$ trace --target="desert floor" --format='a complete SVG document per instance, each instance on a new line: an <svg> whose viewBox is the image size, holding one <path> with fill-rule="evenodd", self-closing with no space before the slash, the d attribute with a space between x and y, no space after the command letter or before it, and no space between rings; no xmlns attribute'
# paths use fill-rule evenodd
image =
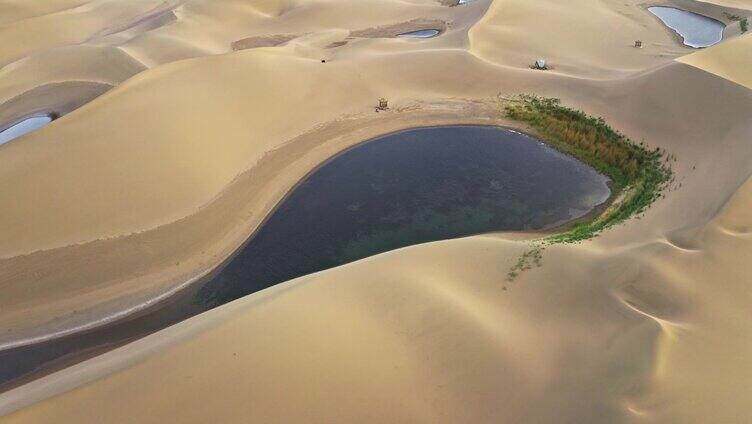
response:
<svg viewBox="0 0 752 424"><path fill-rule="evenodd" d="M0 147L0 349L34 343L121 318L150 305L201 278L234 252L302 177L335 153L376 135L410 127L454 123L506 124L493 103L497 94L533 93L561 98L564 103L602 117L625 134L676 155L674 184L645 214L584 243L547 249L542 267L528 271L502 290L507 271L529 244L515 235L493 234L419 245L394 251L274 286L0 395L0 421L11 423L76 422L550 422L743 423L749 420L752 346L752 181L752 34L743 35L729 15L752 16L751 0L658 0L649 4L674 5L728 22L723 43L700 51L688 48L637 0L477 0L459 6L435 0L0 0L0 123L12 122L32 112L53 111L64 116L39 130ZM422 41L394 37L399 31L440 28L442 35ZM528 69L537 57L545 57L553 68L545 72ZM389 98L390 112L373 111L379 97Z"/></svg>

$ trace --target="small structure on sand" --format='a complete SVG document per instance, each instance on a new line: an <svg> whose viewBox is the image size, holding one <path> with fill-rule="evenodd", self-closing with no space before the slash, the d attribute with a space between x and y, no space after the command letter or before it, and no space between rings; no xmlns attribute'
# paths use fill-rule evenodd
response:
<svg viewBox="0 0 752 424"><path fill-rule="evenodd" d="M642 48L642 41L640 40L636 40L634 44L634 47L637 48Z"/></svg>
<svg viewBox="0 0 752 424"><path fill-rule="evenodd" d="M548 69L546 61L544 58L538 58L535 62L531 67L533 69L542 70L546 70Z"/></svg>
<svg viewBox="0 0 752 424"><path fill-rule="evenodd" d="M388 100L385 98L381 98L380 97L378 106L376 108L376 112L383 111L385 111L389 109L388 104Z"/></svg>

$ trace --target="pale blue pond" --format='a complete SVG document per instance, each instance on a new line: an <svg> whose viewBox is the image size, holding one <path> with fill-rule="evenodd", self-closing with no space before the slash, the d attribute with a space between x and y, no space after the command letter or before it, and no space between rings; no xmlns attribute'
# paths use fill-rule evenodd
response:
<svg viewBox="0 0 752 424"><path fill-rule="evenodd" d="M51 122L53 117L47 116L35 116L26 119L0 132L0 145L1 145L35 130Z"/></svg>
<svg viewBox="0 0 752 424"><path fill-rule="evenodd" d="M721 41L723 37L723 33L725 26L722 22L702 15L670 7L655 6L647 9L655 15L667 26L679 34L683 39L685 45L696 48L701 48L711 46Z"/></svg>
<svg viewBox="0 0 752 424"><path fill-rule="evenodd" d="M407 38L431 38L436 36L441 32L436 29L424 29L426 30L421 30L404 33L398 35L398 37Z"/></svg>

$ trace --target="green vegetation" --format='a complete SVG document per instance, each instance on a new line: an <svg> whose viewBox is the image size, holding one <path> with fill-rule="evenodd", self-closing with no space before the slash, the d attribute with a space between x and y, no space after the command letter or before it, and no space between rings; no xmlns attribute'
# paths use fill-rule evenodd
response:
<svg viewBox="0 0 752 424"><path fill-rule="evenodd" d="M724 14L730 21L734 21L734 22L738 21L740 24L741 31L742 33L746 33L748 31L749 27L748 18L746 17L741 17L741 16L724 12Z"/></svg>
<svg viewBox="0 0 752 424"><path fill-rule="evenodd" d="M606 229L642 213L656 200L672 178L672 172L667 163L670 159L658 148L651 150L643 143L635 144L624 135L608 126L603 118L596 118L581 111L562 106L559 99L538 97L534 95L520 95L512 98L499 98L500 108L506 117L527 124L553 147L586 163L611 178L613 183L612 192L615 200L610 207L590 222L580 223L567 231L535 241L532 249L524 253L508 274L508 281L514 280L520 272L542 263L542 252L548 244L574 243L593 238Z"/></svg>
<svg viewBox="0 0 752 424"><path fill-rule="evenodd" d="M533 266L538 267L542 265L542 255L544 247L540 245L535 245L533 248L527 251L520 256L514 266L510 270L507 275L507 281L512 281L522 272L531 269Z"/></svg>

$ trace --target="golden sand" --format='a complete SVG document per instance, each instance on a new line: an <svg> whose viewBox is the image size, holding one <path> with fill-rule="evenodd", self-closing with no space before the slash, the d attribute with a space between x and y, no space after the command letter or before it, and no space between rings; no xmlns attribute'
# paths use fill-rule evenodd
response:
<svg viewBox="0 0 752 424"><path fill-rule="evenodd" d="M582 244L547 249L543 267L526 272L504 290L505 275L527 243L498 234L412 246L288 282L212 310L136 342L0 395L1 422L642 422L671 423L745 422L750 398L752 343L752 293L745 283L752 270L751 205L752 57L742 52L752 39L746 35L693 54L635 0L481 0L450 8L437 1L263 0L101 1L49 1L35 8L18 1L0 1L0 40L26 40L21 43L0 42L0 112L15 98L29 105L42 100L65 112L87 103L53 123L0 149L0 346L19 345L125 314L205 273L233 252L303 175L340 150L375 135L401 128L442 123L500 123L490 99L498 93L534 92L599 115L627 135L675 154L676 183L647 213ZM381 29L418 21L446 22L446 32L431 40L389 38ZM277 46L232 51L234 41L295 34ZM752 7L747 1L687 2L694 10L731 11ZM80 87L83 82L118 86L90 102L98 94ZM553 68L546 72L528 69L537 57L546 57ZM376 114L373 108L379 96L389 98L392 111ZM51 94L39 87L63 83Z"/></svg>

